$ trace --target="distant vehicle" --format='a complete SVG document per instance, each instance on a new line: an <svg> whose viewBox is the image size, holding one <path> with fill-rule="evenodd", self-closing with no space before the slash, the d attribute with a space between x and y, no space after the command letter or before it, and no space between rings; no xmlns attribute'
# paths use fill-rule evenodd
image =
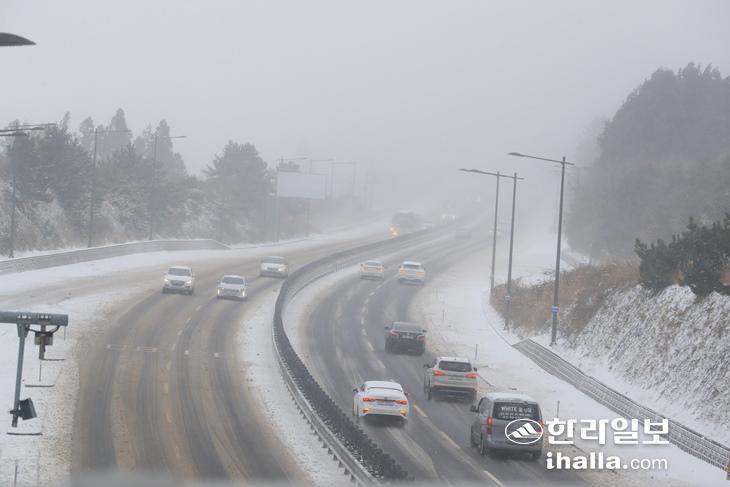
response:
<svg viewBox="0 0 730 487"><path fill-rule="evenodd" d="M543 420L539 404L527 395L508 392L497 392L488 394L482 398L477 405L472 405L471 410L476 416L471 426L470 437L470 446L477 446L482 455L486 455L491 451L514 452L527 452L533 461L542 457L543 440L542 436ZM515 430L524 427L518 436L514 435Z"/></svg>
<svg viewBox="0 0 730 487"><path fill-rule="evenodd" d="M457 215L454 213L442 213L441 218L442 222L453 222L457 220Z"/></svg>
<svg viewBox="0 0 730 487"><path fill-rule="evenodd" d="M425 352L426 338L426 330L414 323L394 321L390 326L384 326L386 332L385 341L385 348L386 352L405 351L415 352L420 355Z"/></svg>
<svg viewBox="0 0 730 487"><path fill-rule="evenodd" d="M467 240L471 239L472 235L472 234L471 230L467 229L460 229L455 232L454 237L455 239L460 240Z"/></svg>
<svg viewBox="0 0 730 487"><path fill-rule="evenodd" d="M370 260L361 264L360 269L360 279L377 279L384 280L385 274L385 267L382 262L375 260Z"/></svg>
<svg viewBox="0 0 730 487"><path fill-rule="evenodd" d="M353 414L359 423L361 417L374 416L383 416L396 417L400 419L401 423L404 423L409 413L409 406L407 395L403 390L402 386L396 382L388 381L367 381L353 390L354 394L353 405Z"/></svg>
<svg viewBox="0 0 730 487"><path fill-rule="evenodd" d="M421 218L417 213L411 212L396 212L392 218L390 229L390 235L397 236L423 229L423 222Z"/></svg>
<svg viewBox="0 0 730 487"><path fill-rule="evenodd" d="M288 277L288 262L284 257L276 256L269 256L262 259L260 265L260 276L267 276L284 278Z"/></svg>
<svg viewBox="0 0 730 487"><path fill-rule="evenodd" d="M399 268L398 273L398 283L415 283L423 285L425 283L426 273L425 268L421 263L414 261L404 261Z"/></svg>
<svg viewBox="0 0 730 487"><path fill-rule="evenodd" d="M426 369L424 380L424 392L429 400L436 394L451 395L457 395L468 398L471 403L476 399L478 389L477 370L467 358L453 357L437 357L429 364L423 364Z"/></svg>
<svg viewBox="0 0 730 487"><path fill-rule="evenodd" d="M191 295L194 294L195 286L195 275L190 267L182 266L174 266L169 268L164 276L162 293L183 293Z"/></svg>
<svg viewBox="0 0 730 487"><path fill-rule="evenodd" d="M230 299L245 300L247 296L246 295L247 285L244 277L236 275L224 275L220 281L218 281L217 292L217 299Z"/></svg>

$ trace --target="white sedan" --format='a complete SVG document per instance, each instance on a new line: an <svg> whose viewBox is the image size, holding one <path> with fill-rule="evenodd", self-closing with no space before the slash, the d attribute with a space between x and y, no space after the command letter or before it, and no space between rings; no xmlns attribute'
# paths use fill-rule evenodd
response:
<svg viewBox="0 0 730 487"><path fill-rule="evenodd" d="M367 381L354 390L353 414L359 423L360 417L373 416L384 416L399 417L403 423L409 414L409 406L407 395L400 384L390 381Z"/></svg>

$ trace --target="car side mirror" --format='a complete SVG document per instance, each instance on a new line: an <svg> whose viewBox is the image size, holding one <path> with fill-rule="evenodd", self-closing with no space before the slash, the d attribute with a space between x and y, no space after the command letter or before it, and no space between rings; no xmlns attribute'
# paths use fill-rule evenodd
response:
<svg viewBox="0 0 730 487"><path fill-rule="evenodd" d="M358 391L358 388L354 388L353 391L355 393L359 392Z"/></svg>
<svg viewBox="0 0 730 487"><path fill-rule="evenodd" d="M404 393L404 394L407 398L409 395L409 393L405 392Z"/></svg>
<svg viewBox="0 0 730 487"><path fill-rule="evenodd" d="M476 405L471 405L470 408L470 412L476 412L474 413L478 412L478 409Z"/></svg>
<svg viewBox="0 0 730 487"><path fill-rule="evenodd" d="M426 329L422 329L422 333L426 333L428 331Z"/></svg>
<svg viewBox="0 0 730 487"><path fill-rule="evenodd" d="M476 372L478 370L477 367L475 367L472 369Z"/></svg>
<svg viewBox="0 0 730 487"><path fill-rule="evenodd" d="M389 326L384 326L384 330L390 330L391 327Z"/></svg>

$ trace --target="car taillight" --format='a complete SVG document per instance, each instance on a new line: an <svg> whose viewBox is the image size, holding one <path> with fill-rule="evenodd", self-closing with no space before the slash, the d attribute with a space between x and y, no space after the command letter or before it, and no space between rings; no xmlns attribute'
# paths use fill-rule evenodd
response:
<svg viewBox="0 0 730 487"><path fill-rule="evenodd" d="M418 335L417 338L417 340L422 341L424 341L426 337L424 336L426 335Z"/></svg>
<svg viewBox="0 0 730 487"><path fill-rule="evenodd" d="M433 375L436 376L442 376L446 374L442 371L438 370L433 370Z"/></svg>
<svg viewBox="0 0 730 487"><path fill-rule="evenodd" d="M477 378L477 374L475 373L469 373L468 375L467 373L467 378L471 379L475 379Z"/></svg>
<svg viewBox="0 0 730 487"><path fill-rule="evenodd" d="M398 404L404 405L408 404L408 400L406 399L398 399L394 401Z"/></svg>
<svg viewBox="0 0 730 487"><path fill-rule="evenodd" d="M393 331L389 331L389 335L393 337L397 337L400 335L397 332Z"/></svg>
<svg viewBox="0 0 730 487"><path fill-rule="evenodd" d="M539 420L539 424L542 425L540 426L544 428L544 422L541 418L541 420Z"/></svg>
<svg viewBox="0 0 730 487"><path fill-rule="evenodd" d="M372 402L377 400L376 398L368 396L366 396L361 399L365 402Z"/></svg>
<svg viewBox="0 0 730 487"><path fill-rule="evenodd" d="M490 415L487 419L487 434L491 434L492 430L493 419Z"/></svg>

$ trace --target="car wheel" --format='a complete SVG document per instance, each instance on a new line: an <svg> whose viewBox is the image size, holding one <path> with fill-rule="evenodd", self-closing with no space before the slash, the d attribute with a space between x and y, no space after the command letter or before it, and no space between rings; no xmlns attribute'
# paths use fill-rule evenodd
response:
<svg viewBox="0 0 730 487"><path fill-rule="evenodd" d="M474 440L473 429L470 428L469 437L469 442L470 448L477 446L476 442Z"/></svg>
<svg viewBox="0 0 730 487"><path fill-rule="evenodd" d="M428 401L429 400L431 400L433 395L433 392L431 387L428 387L427 389L427 393L426 393Z"/></svg>
<svg viewBox="0 0 730 487"><path fill-rule="evenodd" d="M488 453L488 449L489 450L484 439L483 435L480 435L480 439L478 447L480 455L485 457Z"/></svg>

